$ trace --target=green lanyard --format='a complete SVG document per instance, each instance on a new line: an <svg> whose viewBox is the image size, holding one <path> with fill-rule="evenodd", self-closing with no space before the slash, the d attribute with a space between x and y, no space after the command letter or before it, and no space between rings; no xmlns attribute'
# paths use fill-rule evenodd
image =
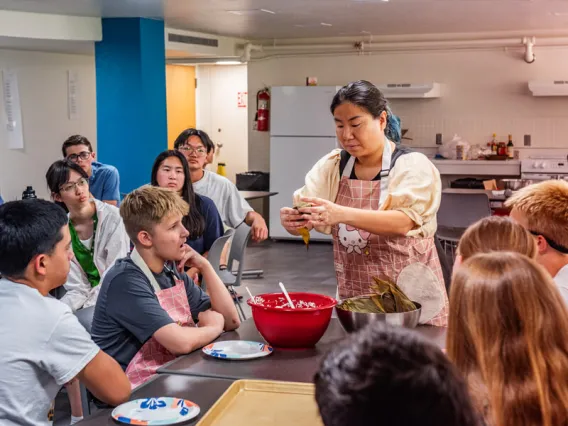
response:
<svg viewBox="0 0 568 426"><path fill-rule="evenodd" d="M91 246L89 250L80 240L72 223L69 221L69 227L71 236L73 252L79 264L87 276L87 278L92 287L96 287L100 282L100 274L94 262L94 256L96 232L98 223L98 219L96 211L93 217L93 233Z"/></svg>

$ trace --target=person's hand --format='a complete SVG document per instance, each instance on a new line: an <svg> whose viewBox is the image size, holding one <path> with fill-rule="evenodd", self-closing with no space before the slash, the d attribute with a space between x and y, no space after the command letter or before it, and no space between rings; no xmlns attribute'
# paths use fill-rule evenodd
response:
<svg viewBox="0 0 568 426"><path fill-rule="evenodd" d="M200 328L201 327L212 327L217 328L220 334L223 331L225 322L224 316L219 313L210 309L199 313L198 318Z"/></svg>
<svg viewBox="0 0 568 426"><path fill-rule="evenodd" d="M268 231L266 223L263 217L258 214L253 221L251 225L251 233L253 241L258 242L262 242L268 238Z"/></svg>
<svg viewBox="0 0 568 426"><path fill-rule="evenodd" d="M289 232L293 232L296 233L298 229L304 227L311 231L312 227L309 223L297 209L287 207L283 207L280 211L280 218L282 226Z"/></svg>
<svg viewBox="0 0 568 426"><path fill-rule="evenodd" d="M186 272L187 275L197 284L199 280L199 269L194 267L190 267Z"/></svg>
<svg viewBox="0 0 568 426"><path fill-rule="evenodd" d="M318 198L302 198L301 201L311 205L310 207L303 207L298 210L302 213L302 217L310 223L313 227L334 226L343 221L345 207L339 205L330 201Z"/></svg>
<svg viewBox="0 0 568 426"><path fill-rule="evenodd" d="M185 253L182 258L178 263L177 267L179 272L183 272L186 265L191 268L195 268L199 270L202 270L209 266L209 262L205 258L200 255L188 245L184 243L183 249Z"/></svg>

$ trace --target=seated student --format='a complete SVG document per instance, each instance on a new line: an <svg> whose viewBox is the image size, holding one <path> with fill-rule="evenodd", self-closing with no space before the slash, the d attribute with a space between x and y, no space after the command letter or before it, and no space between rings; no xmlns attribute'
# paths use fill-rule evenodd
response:
<svg viewBox="0 0 568 426"><path fill-rule="evenodd" d="M190 173L186 158L178 151L170 150L161 153L156 159L152 168L151 185L170 189L178 193L189 206L189 214L183 218L182 223L189 233L186 243L199 254L206 257L214 242L224 234L222 221L214 202L210 198L195 194L189 178ZM186 272L194 281L200 272L197 268L191 268Z"/></svg>
<svg viewBox="0 0 568 426"><path fill-rule="evenodd" d="M528 186L518 191L506 201L505 205L511 209L511 218L523 226L535 237L538 247L536 260L550 273L559 289L566 303L568 303L568 182L560 180L551 180Z"/></svg>
<svg viewBox="0 0 568 426"><path fill-rule="evenodd" d="M92 149L91 143L86 137L79 135L75 135L70 137L63 143L62 148L63 157L79 165L88 174L90 190L94 198L117 207L120 201L119 180L119 174L117 169L113 166L94 161L96 156Z"/></svg>
<svg viewBox="0 0 568 426"><path fill-rule="evenodd" d="M69 229L71 234L74 257L71 263L71 267L65 288L67 292L61 300L70 306L73 311L95 305L100 288L99 284L102 276L118 259L126 256L129 252L130 242L122 221L118 208L91 198L89 191L88 177L85 171L76 164L68 160L59 160L51 165L46 175L47 184L55 201L64 204L69 212Z"/></svg>
<svg viewBox="0 0 568 426"><path fill-rule="evenodd" d="M192 129L187 129L179 135L174 144L175 149L183 153L188 161L194 190L197 194L206 196L212 199L215 203L223 221L229 228L235 228L243 222L250 226L253 240L259 242L265 240L268 236L267 226L262 216L254 211L241 195L235 185L225 177L204 169L207 161L207 156L214 148L214 144L206 133L200 130Z"/></svg>
<svg viewBox="0 0 568 426"><path fill-rule="evenodd" d="M474 403L483 415L488 425L503 426L564 426L568 424L568 387L566 381L568 377L568 312L558 291L548 273L532 259L517 253L502 252L475 255L463 263L454 273L451 291L449 325L447 339L447 354L467 381Z"/></svg>
<svg viewBox="0 0 568 426"><path fill-rule="evenodd" d="M222 332L235 329L241 324L234 303L228 291L207 260L185 244L189 234L181 222L188 213L188 204L173 191L148 185L137 189L126 196L121 205L120 210L127 232L136 247L130 257L117 261L104 278L95 311L91 333L95 342L107 353L117 360L127 374L134 388L150 378L160 366L182 354L186 354L204 346L218 337ZM199 269L208 284L208 297L183 271L185 264Z"/></svg>
<svg viewBox="0 0 568 426"><path fill-rule="evenodd" d="M497 216L490 216L480 220L469 227L461 237L458 245L455 266L458 266L465 261L476 254L483 253L488 253L496 251L510 251L519 253L531 258L536 258L537 250L536 244L532 235L521 226L507 217Z"/></svg>
<svg viewBox="0 0 568 426"><path fill-rule="evenodd" d="M401 426L481 426L480 421L469 398L466 385L455 368L439 348L412 331L374 323L351 335L340 343L326 355L315 377L316 399L325 426L357 426L366 425Z"/></svg>
<svg viewBox="0 0 568 426"><path fill-rule="evenodd" d="M55 201L64 204L69 212L69 229L71 236L73 256L68 277L64 287L67 291L61 300L74 311L95 305L100 288L100 278L118 259L126 256L129 250L130 242L118 211L116 207L91 198L87 174L79 165L68 160L59 160L51 165L46 175L47 184ZM71 406L72 424L83 417L79 381L74 381L66 385Z"/></svg>
<svg viewBox="0 0 568 426"><path fill-rule="evenodd" d="M49 414L52 401L63 385L78 377L96 397L112 405L118 405L128 400L130 393L130 384L117 362L98 348L67 305L49 296L49 292L65 283L70 266L71 250L71 238L67 224L67 216L62 208L49 201L32 199L5 203L0 208L0 273L4 278L0 279L0 334L2 341L0 348L0 425L44 426L50 424Z"/></svg>

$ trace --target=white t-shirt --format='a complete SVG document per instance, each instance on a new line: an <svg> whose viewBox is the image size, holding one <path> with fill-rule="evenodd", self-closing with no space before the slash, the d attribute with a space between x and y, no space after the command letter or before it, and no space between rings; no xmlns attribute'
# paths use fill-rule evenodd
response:
<svg viewBox="0 0 568 426"><path fill-rule="evenodd" d="M36 289L4 279L0 279L0 425L49 426L48 415L52 401L62 386L73 378L96 356L100 349L93 342L90 336L67 305L49 296L44 297Z"/></svg>
<svg viewBox="0 0 568 426"><path fill-rule="evenodd" d="M236 186L226 178L210 171L204 169L204 175L202 179L192 184L195 193L208 197L213 200L218 210L222 220L228 227L235 228L245 220L247 213L253 210L246 200L240 194Z"/></svg>
<svg viewBox="0 0 568 426"><path fill-rule="evenodd" d="M554 280L565 302L568 307L568 264L561 268L554 278Z"/></svg>

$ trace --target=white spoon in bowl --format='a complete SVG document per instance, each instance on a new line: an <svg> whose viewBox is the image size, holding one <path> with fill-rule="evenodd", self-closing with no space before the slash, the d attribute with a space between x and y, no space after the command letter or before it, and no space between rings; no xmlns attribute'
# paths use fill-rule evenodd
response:
<svg viewBox="0 0 568 426"><path fill-rule="evenodd" d="M289 295L282 282L280 282L279 285L287 300L289 304L292 309L295 309L295 307Z"/></svg>

